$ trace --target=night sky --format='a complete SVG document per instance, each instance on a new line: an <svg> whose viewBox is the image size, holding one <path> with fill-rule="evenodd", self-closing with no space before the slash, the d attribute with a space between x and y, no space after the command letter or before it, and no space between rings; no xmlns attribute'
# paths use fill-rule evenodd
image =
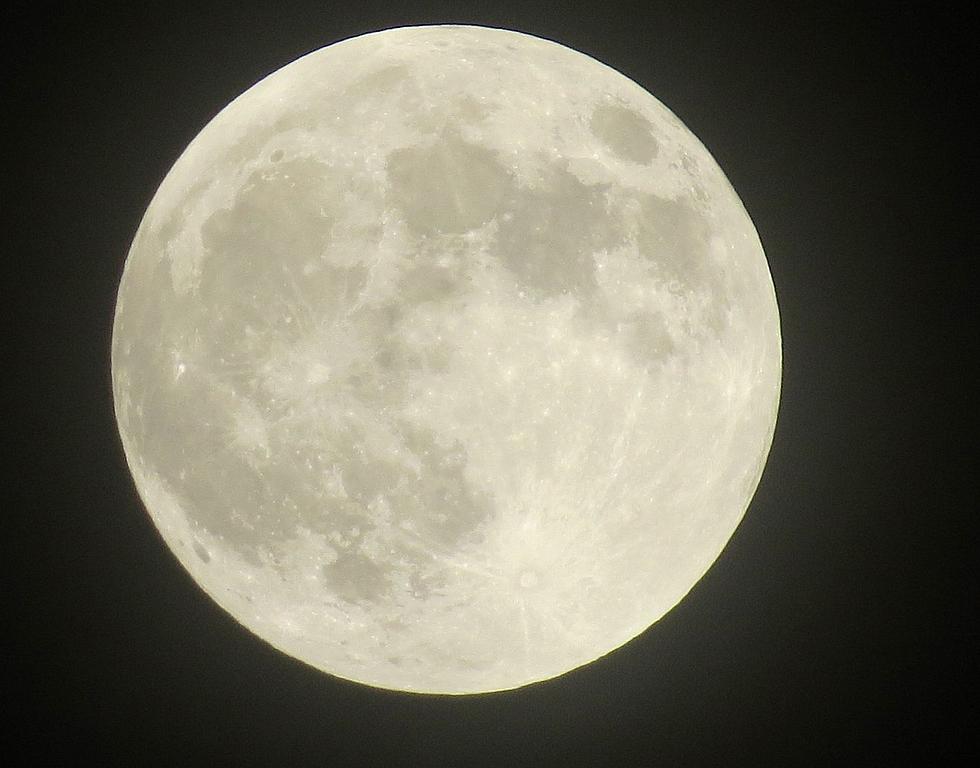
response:
<svg viewBox="0 0 980 768"><path fill-rule="evenodd" d="M959 762L980 721L976 693L964 683L977 664L975 440L966 440L965 421L976 409L976 381L959 378L960 368L976 358L976 329L963 312L978 294L965 223L976 224L975 199L957 192L967 155L953 142L977 83L966 74L965 24L929 6L723 3L391 2L202 2L194 3L31 3L7 10L3 94L6 157L2 273L3 484L4 650L3 765L93 765L174 766L481 766L825 765ZM607 657L558 679L511 692L460 698L401 695L332 678L276 651L238 625L201 592L164 545L138 499L117 437L110 392L109 349L115 293L131 239L154 191L182 150L216 112L256 81L305 53L350 36L393 26L452 22L505 27L555 40L605 62L638 82L673 110L713 153L750 212L766 250L780 307L785 357L781 409L767 469L746 517L718 561L681 604L641 636Z"/></svg>

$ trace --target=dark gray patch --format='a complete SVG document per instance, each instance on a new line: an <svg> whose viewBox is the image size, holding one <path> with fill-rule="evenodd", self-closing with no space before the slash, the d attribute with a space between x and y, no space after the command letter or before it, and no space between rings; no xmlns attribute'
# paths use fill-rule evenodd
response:
<svg viewBox="0 0 980 768"><path fill-rule="evenodd" d="M334 563L322 566L323 578L333 593L342 599L351 603L375 601L387 592L389 585L385 572L377 563L362 555L343 552Z"/></svg>
<svg viewBox="0 0 980 768"><path fill-rule="evenodd" d="M302 279L304 265L318 258L329 244L331 226L343 199L328 166L311 160L290 160L254 174L239 193L231 207L214 213L201 228L201 236L207 254L203 261L199 292L202 305L215 313L226 310L235 317L238 336L244 322L250 322L258 328L276 327L278 319L285 323L290 314L288 306L271 306L268 297L287 298L299 284L310 287L310 280ZM211 317L209 338L221 335L221 317ZM223 337L222 342L226 345L231 339ZM292 299L302 304L299 296Z"/></svg>
<svg viewBox="0 0 980 768"><path fill-rule="evenodd" d="M494 659L464 656L459 659L459 664L460 669L474 671L483 671L492 667L496 663Z"/></svg>
<svg viewBox="0 0 980 768"><path fill-rule="evenodd" d="M495 214L510 188L511 176L498 161L494 152L482 147L467 143L451 130L430 146L401 148L392 152L387 161L389 202L402 211L409 226L416 233L425 236L447 233L463 233L484 224Z"/></svg>
<svg viewBox="0 0 980 768"><path fill-rule="evenodd" d="M424 365L426 370L431 373L442 373L448 371L453 360L458 355L458 350L447 343L437 343L426 348L423 355Z"/></svg>
<svg viewBox="0 0 980 768"><path fill-rule="evenodd" d="M646 164L652 161L658 152L658 144L653 136L650 122L640 114L621 105L606 104L595 108L590 121L590 129L616 156L635 163Z"/></svg>
<svg viewBox="0 0 980 768"><path fill-rule="evenodd" d="M472 124L482 122L492 111L490 107L468 95L463 95L458 101L456 107L456 113L465 123Z"/></svg>
<svg viewBox="0 0 980 768"><path fill-rule="evenodd" d="M343 203L342 190L338 189L335 175L327 165L310 159L295 159L279 163L273 168L255 172L244 185L230 208L217 211L202 225L201 236L209 257L204 261L220 267L220 279L237 290L242 284L233 280L240 272L243 279L286 264L296 265L298 275L305 261L320 254L328 241L330 225L336 218Z"/></svg>
<svg viewBox="0 0 980 768"><path fill-rule="evenodd" d="M708 252L709 230L702 217L686 201L665 199L652 195L644 195L640 201L641 210L638 220L637 238L640 254L650 263L664 283L675 281L684 289L697 289L702 287L712 278Z"/></svg>
<svg viewBox="0 0 980 768"><path fill-rule="evenodd" d="M276 163L282 160L284 156L284 151L280 149L276 149L278 150L273 151L270 156L270 160L274 163Z"/></svg>
<svg viewBox="0 0 980 768"><path fill-rule="evenodd" d="M199 287L200 305L207 314L207 338L217 340L222 347L216 357L227 357L227 350L241 340L244 325L291 334L313 322L313 317L334 313L345 292L352 295L362 286L367 274L362 271L328 269L319 258L330 246L332 224L337 220L344 202L338 176L325 164L307 159L292 159L253 174L230 207L214 213L200 229L205 250ZM318 267L313 274L303 274L309 264ZM225 322L225 313L235 319Z"/></svg>
<svg viewBox="0 0 980 768"><path fill-rule="evenodd" d="M614 247L623 239L615 220L606 212L605 186L585 184L563 167L546 166L543 179L532 189L517 189L507 206L509 217L501 217L497 237L497 252L504 265L518 278L519 282L537 296L553 296L565 293L590 294L596 289L594 254L597 250Z"/></svg>
<svg viewBox="0 0 980 768"><path fill-rule="evenodd" d="M637 240L640 253L650 264L658 278L673 291L680 294L703 292L709 296L707 323L710 328L718 329L724 324L724 313L729 304L724 271L712 258L710 252L711 228L689 201L664 199L653 195L645 195L640 199L641 211L638 221Z"/></svg>
<svg viewBox="0 0 980 768"><path fill-rule="evenodd" d="M419 600L424 600L430 596L435 589L443 585L431 576L426 578L416 570L412 570L409 575L409 591L412 597Z"/></svg>
<svg viewBox="0 0 980 768"><path fill-rule="evenodd" d="M601 329L601 335L621 346L641 366L663 362L674 354L677 350L663 317L660 313L637 312L625 312L612 300L598 295L578 306L576 318L581 324L581 332L587 334L594 333L597 326Z"/></svg>
<svg viewBox="0 0 980 768"><path fill-rule="evenodd" d="M399 426L404 447L412 453L418 463L418 472L408 466L369 458L359 450L344 451L343 478L349 498L333 502L321 525L315 527L326 534L335 529L351 541L351 550L356 551L359 539L374 526L365 508L378 497L385 497L390 506L391 526L402 531L402 523L410 523L411 536L426 542L424 550L456 547L462 539L474 533L478 526L493 514L493 501L491 496L470 483L464 475L468 459L464 446L458 441L448 445L439 442L431 432L406 423ZM431 585L415 580L412 584L412 592L427 594ZM392 494L393 488L402 488L397 494Z"/></svg>
<svg viewBox="0 0 980 768"><path fill-rule="evenodd" d="M401 299L411 306L422 303L443 301L452 297L459 292L460 284L454 269L432 263L422 262L405 272L400 282L398 294Z"/></svg>
<svg viewBox="0 0 980 768"><path fill-rule="evenodd" d="M410 77L409 68L402 64L394 64L372 72L358 79L347 88L344 95L355 100L374 97L380 94L386 94L399 84Z"/></svg>
<svg viewBox="0 0 980 768"><path fill-rule="evenodd" d="M197 556L205 563L209 563L211 559L209 552L198 542L196 540L193 545L193 549Z"/></svg>
<svg viewBox="0 0 980 768"><path fill-rule="evenodd" d="M400 477L406 470L398 465L370 458L358 443L354 442L350 448L343 446L338 450L349 457L344 463L344 485L351 499L359 504L353 511L355 515L361 515L364 507L379 495L385 493L396 486Z"/></svg>
<svg viewBox="0 0 980 768"><path fill-rule="evenodd" d="M663 360L676 353L676 347L668 331L663 317L659 314L639 313L628 317L620 324L619 329L626 347L634 357L642 362Z"/></svg>
<svg viewBox="0 0 980 768"><path fill-rule="evenodd" d="M261 567L266 564L258 554L255 548L251 547L241 549L240 554L246 563L254 567Z"/></svg>
<svg viewBox="0 0 980 768"><path fill-rule="evenodd" d="M469 459L464 447L458 440L449 445L440 444L433 433L415 426L402 424L402 434L406 445L421 463L422 469L416 482L409 507L414 507L406 517L415 521L422 535L440 544L453 545L469 534L493 513L493 500L488 494L472 485L465 477L465 469Z"/></svg>

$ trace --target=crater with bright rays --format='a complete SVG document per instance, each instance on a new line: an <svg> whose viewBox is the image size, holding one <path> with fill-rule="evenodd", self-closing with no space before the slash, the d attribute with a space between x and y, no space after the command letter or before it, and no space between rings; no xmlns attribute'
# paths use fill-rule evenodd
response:
<svg viewBox="0 0 980 768"><path fill-rule="evenodd" d="M642 632L684 597L715 560L742 518L761 476L776 420L781 365L779 319L768 265L752 222L716 162L688 129L654 97L623 75L565 46L514 32L474 26L404 27L346 40L303 57L259 82L215 117L182 154L154 196L131 246L119 291L113 335L112 374L118 427L138 490L168 546L203 589L244 626L277 648L328 673L375 686L431 693L473 693L511 688L556 676L604 655Z"/></svg>

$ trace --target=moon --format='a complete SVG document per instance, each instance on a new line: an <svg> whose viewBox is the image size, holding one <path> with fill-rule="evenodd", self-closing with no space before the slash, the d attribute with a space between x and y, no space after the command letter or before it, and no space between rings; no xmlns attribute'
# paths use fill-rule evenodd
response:
<svg viewBox="0 0 980 768"><path fill-rule="evenodd" d="M738 196L705 147L663 104L623 74L555 42L504 29L442 25L391 29L342 41L304 56L267 77L230 103L191 142L161 184L143 217L126 260L114 315L111 370L118 431L138 492L166 543L200 587L243 626L281 651L332 675L373 686L422 693L467 694L515 688L561 675L612 651L643 632L680 601L714 562L739 524L757 487L773 437L782 375L779 319L772 279L758 235Z"/></svg>

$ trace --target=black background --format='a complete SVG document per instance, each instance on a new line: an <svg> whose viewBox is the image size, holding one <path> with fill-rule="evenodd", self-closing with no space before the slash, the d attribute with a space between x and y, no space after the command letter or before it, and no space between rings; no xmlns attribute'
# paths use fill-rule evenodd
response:
<svg viewBox="0 0 980 768"><path fill-rule="evenodd" d="M964 686L977 649L976 592L971 585L976 499L965 494L975 450L958 432L974 410L975 383L956 383L960 363L974 359L974 330L959 313L976 295L963 223L976 218L976 201L955 191L967 155L953 141L976 87L961 65L968 49L955 19L931 5L667 3L413 3L243 2L144 2L113 10L103 3L37 3L8 10L7 28L17 40L3 50L7 164L2 294L5 475L2 516L6 596L2 764L22 750L26 764L72 764L281 766L296 765L775 765L957 761L979 719L975 696ZM130 241L155 189L187 143L219 109L253 83L306 52L343 38L393 25L462 22L508 27L562 42L611 65L643 85L679 115L716 156L752 215L766 250L780 303L785 361L781 413L767 470L748 514L720 559L680 606L627 647L563 678L511 692L462 699L403 695L336 680L272 650L211 603L172 558L141 506L126 469L112 414L108 359L114 296Z"/></svg>

